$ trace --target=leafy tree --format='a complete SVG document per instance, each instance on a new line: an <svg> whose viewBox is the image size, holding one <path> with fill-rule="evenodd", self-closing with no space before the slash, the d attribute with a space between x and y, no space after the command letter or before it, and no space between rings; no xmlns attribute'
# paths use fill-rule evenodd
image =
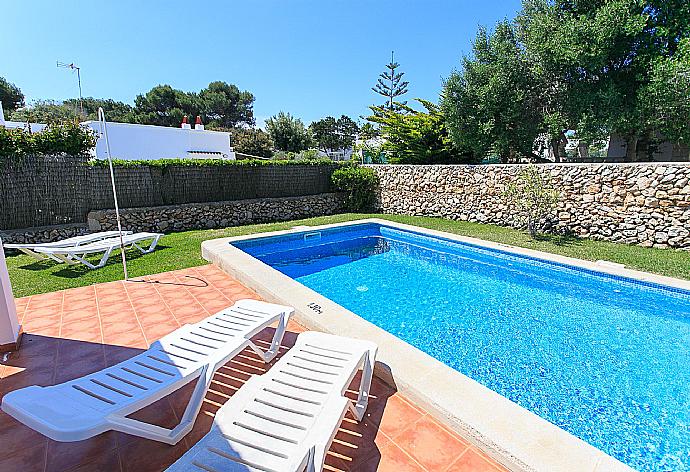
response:
<svg viewBox="0 0 690 472"><path fill-rule="evenodd" d="M75 109L62 103L50 100L39 100L27 107L21 108L12 113L10 119L14 121L41 123L52 124L70 121L77 122L82 118Z"/></svg>
<svg viewBox="0 0 690 472"><path fill-rule="evenodd" d="M241 124L254 125L255 121L253 114L253 103L255 99L253 95L247 91L240 91L236 85L230 84L220 81L214 81L209 84L207 88L201 90L198 97L201 102L201 111L206 123L211 127L235 127Z"/></svg>
<svg viewBox="0 0 690 472"><path fill-rule="evenodd" d="M503 162L513 161L522 156L536 157L532 152L533 145L542 128L541 111L537 99L538 93L524 53L519 43L515 28L507 20L498 24L492 33L481 27L473 44L473 55L463 58L461 70L452 73L445 83L442 94L441 107L446 118L448 130L456 148L468 151L475 160L480 160L490 153L498 154Z"/></svg>
<svg viewBox="0 0 690 472"><path fill-rule="evenodd" d="M84 97L82 103L84 113L82 117L83 120L98 120L98 108L103 108L106 120L108 121L126 123L135 123L135 117L134 108L129 104L111 99L102 99L90 97ZM78 109L79 103L79 99L67 99L62 104L73 109Z"/></svg>
<svg viewBox="0 0 690 472"><path fill-rule="evenodd" d="M416 111L406 105L401 105L403 112L392 111L382 107L372 107L373 115L367 119L379 124L381 135L386 139L383 148L390 163L409 164L431 164L476 162L477 160L463 153L450 139L446 125L446 119L440 111L438 106L425 100L417 100L427 109L427 113Z"/></svg>
<svg viewBox="0 0 690 472"><path fill-rule="evenodd" d="M233 139L233 145L236 152L254 156L271 158L273 154L274 145L269 135L261 129L251 128L237 128L231 131Z"/></svg>
<svg viewBox="0 0 690 472"><path fill-rule="evenodd" d="M394 61L394 53L392 50L391 55L391 62L385 65L387 70L381 73L375 85L372 90L378 94L386 98L386 102L380 108L386 109L392 111L401 111L407 102L399 102L395 99L407 93L409 82L402 80L404 72L396 72L400 64Z"/></svg>
<svg viewBox="0 0 690 472"><path fill-rule="evenodd" d="M365 122L359 129L359 138L364 140L369 139L376 137L380 135L379 131L374 124L370 122Z"/></svg>
<svg viewBox="0 0 690 472"><path fill-rule="evenodd" d="M321 151L337 151L351 148L359 129L358 125L353 120L343 114L338 120L329 116L314 122L308 127Z"/></svg>
<svg viewBox="0 0 690 472"><path fill-rule="evenodd" d="M686 39L678 45L677 53L670 57L659 57L653 64L648 83L640 90L639 97L643 116L647 117L647 127L659 131L665 138L679 142L690 143L690 39Z"/></svg>
<svg viewBox="0 0 690 472"><path fill-rule="evenodd" d="M531 236L536 237L541 226L548 223L556 208L560 195L553 187L550 181L537 167L532 165L525 168L518 174L517 179L508 185L505 194L509 201L516 206L518 222L525 224Z"/></svg>
<svg viewBox="0 0 690 472"><path fill-rule="evenodd" d="M280 112L266 121L266 128L278 151L299 152L310 148L314 143L311 134L300 119L294 117L289 113Z"/></svg>
<svg viewBox="0 0 690 472"><path fill-rule="evenodd" d="M0 76L0 101L2 104L3 109L6 114L9 114L13 112L24 105L24 100L25 98L19 87L9 82L4 78Z"/></svg>
<svg viewBox="0 0 690 472"><path fill-rule="evenodd" d="M136 96L134 110L136 122L146 124L175 127L179 126L185 114L190 117L200 116L203 122L212 127L234 127L241 124L254 125L253 108L254 96L247 91L241 92L236 86L223 82L217 81L211 83L199 93L182 91L173 88L169 85L158 85L145 94Z"/></svg>
<svg viewBox="0 0 690 472"><path fill-rule="evenodd" d="M664 83L660 75L671 73L674 68L669 61L663 73L661 63L672 60L681 50L682 41L690 36L690 4L685 0L597 0L583 1L561 0L525 0L518 22L521 32L521 38L542 92L542 107L545 112L545 125L552 137L564 129L575 129L582 140L593 142L614 132L628 138L629 159L644 157L650 154L659 130L658 125L667 111L648 106L648 94L652 93L653 83Z"/></svg>
<svg viewBox="0 0 690 472"><path fill-rule="evenodd" d="M175 127L180 125L185 114L194 116L200 113L200 109L194 106L196 101L187 97L185 92L174 89L169 85L157 85L145 94L137 96L135 100L135 107L136 121L139 123L163 126Z"/></svg>

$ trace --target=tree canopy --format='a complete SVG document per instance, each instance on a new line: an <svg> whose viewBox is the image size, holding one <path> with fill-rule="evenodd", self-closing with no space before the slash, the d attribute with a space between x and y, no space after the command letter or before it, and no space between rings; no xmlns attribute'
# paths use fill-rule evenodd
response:
<svg viewBox="0 0 690 472"><path fill-rule="evenodd" d="M473 46L472 54L463 58L460 69L449 76L444 86L442 104L452 138L458 146L470 148L477 155L497 154L505 160L519 156L533 157L530 144L537 135L547 135L555 152L568 130L574 130L579 139L590 143L615 133L627 139L630 158L649 155L655 143L662 139L688 143L688 89L690 64L687 43L690 39L690 2L680 0L523 0L523 7L515 22L502 21L491 32L481 27Z"/></svg>
<svg viewBox="0 0 690 472"><path fill-rule="evenodd" d="M379 107L391 111L402 111L407 102L402 100L402 102L395 100L399 97L407 93L409 82L402 80L404 73L398 71L400 64L394 61L394 53L391 51L391 62L386 65L386 70L380 74L375 85L372 90L378 94L386 98L386 102Z"/></svg>
<svg viewBox="0 0 690 472"><path fill-rule="evenodd" d="M14 111L18 108L24 106L24 96L20 89L14 84L9 82L4 78L0 76L0 99L4 112L8 114Z"/></svg>
<svg viewBox="0 0 690 472"><path fill-rule="evenodd" d="M337 151L347 149L351 147L359 130L357 123L347 116L343 115L339 119L329 116L317 121L311 123L309 129L312 134L315 141L320 149L324 151Z"/></svg>
<svg viewBox="0 0 690 472"><path fill-rule="evenodd" d="M368 120L379 124L381 136L386 139L383 147L389 163L404 164L435 164L468 163L478 162L472 155L464 152L453 143L446 128L446 119L436 104L423 100L418 100L426 109L427 113L417 111L406 105L400 105L404 108L399 112L380 107L372 107L373 115Z"/></svg>
<svg viewBox="0 0 690 472"><path fill-rule="evenodd" d="M271 158L273 154L274 145L269 135L261 129L251 128L237 128L229 131L231 131L233 139L233 146L236 152L254 156Z"/></svg>
<svg viewBox="0 0 690 472"><path fill-rule="evenodd" d="M157 85L149 91L136 97L134 106L116 100L87 97L82 100L83 114L79 110L79 99L68 99L62 102L43 100L36 101L28 107L20 108L11 115L16 121L53 122L67 119L81 120L97 120L97 112L99 107L103 108L107 120L117 122L136 123L174 127L179 127L185 114L192 120L198 115L208 128L230 128L254 124L253 109L254 96L249 91L240 91L237 86L216 80L199 92L187 92L175 89L168 85Z"/></svg>
<svg viewBox="0 0 690 472"><path fill-rule="evenodd" d="M513 25L503 20L492 33L481 27L472 46L473 56L464 58L461 70L452 74L444 84L441 105L446 118L449 132L456 146L469 152L476 160L480 160L491 152L501 157L505 163L517 155L532 155L533 144L542 127L535 83Z"/></svg>
<svg viewBox="0 0 690 472"><path fill-rule="evenodd" d="M277 150L289 152L298 152L311 148L314 142L310 132L301 120L287 113L281 111L276 115L266 120L266 128Z"/></svg>
<svg viewBox="0 0 690 472"><path fill-rule="evenodd" d="M138 95L135 100L134 113L134 121L138 123L166 126L179 126L185 114L190 117L200 116L203 122L210 127L222 127L229 128L243 124L254 125L253 108L254 97L249 91L240 91L237 86L216 80L199 92L186 92L172 88L170 85L158 85L145 94Z"/></svg>

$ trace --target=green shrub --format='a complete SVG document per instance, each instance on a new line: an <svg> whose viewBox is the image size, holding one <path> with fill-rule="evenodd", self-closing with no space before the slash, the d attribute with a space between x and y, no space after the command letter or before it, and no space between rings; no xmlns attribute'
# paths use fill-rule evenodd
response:
<svg viewBox="0 0 690 472"><path fill-rule="evenodd" d="M35 133L31 133L22 129L8 129L0 126L0 157L4 160L15 159L20 160L27 155L55 155L86 156L96 143L96 138L92 130L81 126L75 122L66 122L57 124L50 124L42 131Z"/></svg>
<svg viewBox="0 0 690 472"><path fill-rule="evenodd" d="M364 212L372 209L375 202L375 192L378 182L378 178L376 174L372 169L358 166L348 165L340 168L334 171L331 177L333 183L337 190L347 194L345 203L347 211L360 212Z"/></svg>
<svg viewBox="0 0 690 472"><path fill-rule="evenodd" d="M516 179L508 184L505 193L508 201L514 205L518 211L517 218L518 222L526 225L531 237L536 238L542 224L554 215L561 194L553 187L549 176L542 172L533 164L520 171Z"/></svg>

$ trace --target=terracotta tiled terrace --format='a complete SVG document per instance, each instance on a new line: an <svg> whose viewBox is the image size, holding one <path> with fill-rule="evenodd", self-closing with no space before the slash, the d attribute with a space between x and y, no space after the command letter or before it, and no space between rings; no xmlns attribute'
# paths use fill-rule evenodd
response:
<svg viewBox="0 0 690 472"><path fill-rule="evenodd" d="M150 276L135 281L107 283L24 298L17 301L19 314L25 331L22 348L0 364L0 397L9 391L33 384L44 386L62 382L113 365L146 349L149 344L186 323L193 323L243 298L258 298L256 294L211 265ZM359 424L346 417L329 452L325 469L333 471L491 471L504 470L461 437L452 432L384 383L375 378L367 418ZM209 430L214 414L250 376L263 373L267 367L250 350L235 358L217 373L192 432L176 445L171 446L119 433L109 432L82 442L60 443L47 439L0 411L0 471L87 471L142 472L163 470L177 459ZM177 423L192 390L184 388L132 416L169 427ZM291 321L282 351L288 350L303 327ZM267 331L259 335L259 342L269 339L272 333Z"/></svg>

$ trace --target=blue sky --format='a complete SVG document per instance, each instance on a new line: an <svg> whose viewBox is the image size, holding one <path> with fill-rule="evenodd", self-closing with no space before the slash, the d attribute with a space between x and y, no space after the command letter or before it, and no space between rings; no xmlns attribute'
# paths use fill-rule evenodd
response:
<svg viewBox="0 0 690 472"><path fill-rule="evenodd" d="M19 86L29 99L63 99L78 96L76 78L69 70L56 68L56 61L74 62L82 68L83 95L110 98L132 103L136 95L164 82L182 90L199 90L214 80L224 80L252 92L256 96L255 113L259 122L283 109L309 122L324 116L345 114L355 117L368 113L367 107L382 100L370 90L393 50L410 84L408 98L438 99L442 79L458 66L461 55L468 52L478 25L490 26L500 19L516 15L520 0L337 1L315 0L228 1L126 0L100 2L39 0L3 1L0 34L0 75Z"/></svg>

